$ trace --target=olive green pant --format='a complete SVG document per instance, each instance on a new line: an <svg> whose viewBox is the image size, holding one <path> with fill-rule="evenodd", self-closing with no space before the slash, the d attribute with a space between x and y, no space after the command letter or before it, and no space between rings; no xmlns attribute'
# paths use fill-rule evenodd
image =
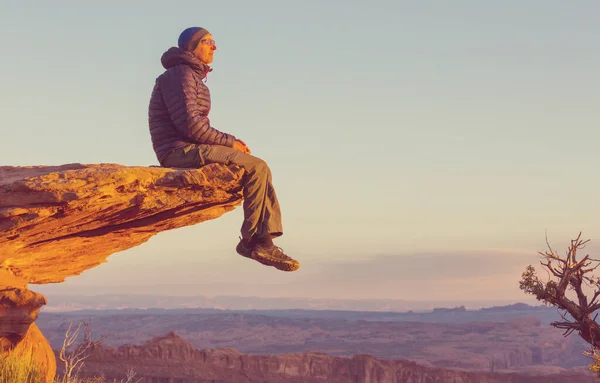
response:
<svg viewBox="0 0 600 383"><path fill-rule="evenodd" d="M281 214L277 197L272 182L272 175L270 169L264 160L226 146L201 144L192 144L185 147L171 151L161 162L162 167L198 168L213 163L217 163L226 165L233 164L237 165L246 170L243 179L243 200L244 220L241 229L242 239L249 239L256 235L271 234L272 237L278 237L283 234Z"/></svg>

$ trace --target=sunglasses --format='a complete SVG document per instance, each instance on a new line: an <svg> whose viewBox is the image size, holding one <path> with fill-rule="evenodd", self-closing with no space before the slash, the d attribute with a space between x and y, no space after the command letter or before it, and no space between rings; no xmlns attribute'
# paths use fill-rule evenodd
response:
<svg viewBox="0 0 600 383"><path fill-rule="evenodd" d="M200 43L211 46L216 46L216 44L215 40L211 39L203 39L205 40L201 40Z"/></svg>

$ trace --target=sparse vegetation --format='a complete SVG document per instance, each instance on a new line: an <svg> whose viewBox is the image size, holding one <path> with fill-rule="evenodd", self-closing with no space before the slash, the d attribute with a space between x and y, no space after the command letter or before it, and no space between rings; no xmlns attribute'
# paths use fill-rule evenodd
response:
<svg viewBox="0 0 600 383"><path fill-rule="evenodd" d="M44 382L44 377L35 364L31 357L23 357L10 352L9 354L0 358L0 383L40 383ZM135 379L136 375L133 369L130 369L125 380L116 381L118 380L109 381L102 377L86 378L80 377L77 373L68 378L64 375L55 378L54 383L139 383L142 379Z"/></svg>
<svg viewBox="0 0 600 383"><path fill-rule="evenodd" d="M28 383L39 383L43 378L42 374L32 360L32 353L23 353L28 356L18 355L10 350L7 354L0 356L0 383L13 383L17 382Z"/></svg>
<svg viewBox="0 0 600 383"><path fill-rule="evenodd" d="M92 351L102 343L104 337L97 339L93 339L92 332L88 322L84 321L80 321L77 327L73 330L73 323L70 322L65 334L62 347L59 353L59 358L64 364L64 374L60 383L71 383L79 374L79 372L84 365L85 360L89 357ZM77 342L80 337L84 337L81 341Z"/></svg>
<svg viewBox="0 0 600 383"><path fill-rule="evenodd" d="M591 274L600 264L600 260L592 259L588 254L578 260L578 251L584 249L589 240L582 241L580 232L576 239L572 240L564 257L559 256L551 247L547 241L548 251L538 253L543 258L540 263L548 274L548 279L544 281L537 276L535 268L530 264L523 273L520 283L520 289L527 293L535 296L537 300L557 308L563 320L550 323L554 327L565 330L564 336L568 336L575 331L592 347L583 353L593 358L593 363L588 367L600 377L600 325L596 322L597 314L591 317L600 307L600 279Z"/></svg>
<svg viewBox="0 0 600 383"><path fill-rule="evenodd" d="M103 377L87 378L80 378L80 372L93 350L101 345L105 337L105 335L97 339L94 339L91 328L88 322L84 321L80 321L76 328L72 328L74 323L70 322L65 334L62 347L59 353L59 360L63 362L64 366L64 372L61 378L55 378L55 383L137 383L141 380L134 380L136 375L132 368L129 370L126 380L107 382Z"/></svg>
<svg viewBox="0 0 600 383"><path fill-rule="evenodd" d="M109 381L102 377L88 378L83 378L76 376L66 381L61 380L63 379L55 379L54 383L64 383L62 382L71 383L138 383L142 380L134 380L135 376L135 372L132 370L130 370L127 376L126 380L122 380L118 381L117 380Z"/></svg>
<svg viewBox="0 0 600 383"><path fill-rule="evenodd" d="M94 348L99 346L105 337L94 339L88 322L80 321L77 327L73 329L73 322L69 323L59 355L59 360L63 362L64 366L64 373L54 378L54 383L139 383L142 379L136 379L136 374L133 369L129 369L126 380L117 381L116 379L111 382L102 377L86 378L80 376L80 371L84 365L84 361L89 357ZM5 356L0 355L0 383L43 383L45 377L34 362L32 352L24 352L25 357L10 351Z"/></svg>

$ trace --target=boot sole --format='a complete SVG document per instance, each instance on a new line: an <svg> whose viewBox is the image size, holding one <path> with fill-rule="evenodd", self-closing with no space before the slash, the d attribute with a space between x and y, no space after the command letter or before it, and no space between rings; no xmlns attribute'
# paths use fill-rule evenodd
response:
<svg viewBox="0 0 600 383"><path fill-rule="evenodd" d="M289 272L298 270L300 266L299 262L296 261L292 262L290 261L286 262L276 261L264 258L256 257L251 257L251 258L264 265L275 267L277 269L283 271L287 271Z"/></svg>
<svg viewBox="0 0 600 383"><path fill-rule="evenodd" d="M287 272L295 271L299 269L300 265L298 261L285 261L275 260L254 255L254 253L248 254L241 249L236 248L236 252L240 255L244 257L252 259L264 265L274 267L279 270L284 271L289 271Z"/></svg>

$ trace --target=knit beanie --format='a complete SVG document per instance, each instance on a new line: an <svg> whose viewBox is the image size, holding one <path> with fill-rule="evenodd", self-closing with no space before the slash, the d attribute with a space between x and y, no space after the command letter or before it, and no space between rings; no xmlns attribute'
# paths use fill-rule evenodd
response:
<svg viewBox="0 0 600 383"><path fill-rule="evenodd" d="M206 35L210 33L206 29L199 27L191 27L184 30L180 35L178 39L178 44L179 48L189 51L193 52L196 48L198 44L202 39Z"/></svg>

